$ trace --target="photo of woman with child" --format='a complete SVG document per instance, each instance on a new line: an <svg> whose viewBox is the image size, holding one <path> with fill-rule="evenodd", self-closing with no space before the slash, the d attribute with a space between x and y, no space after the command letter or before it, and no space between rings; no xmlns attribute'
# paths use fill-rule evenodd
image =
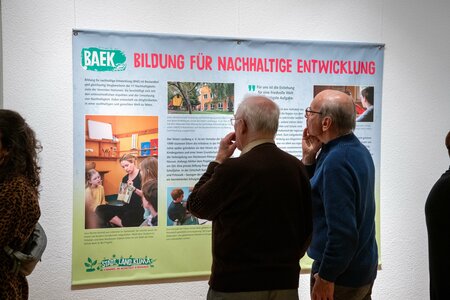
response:
<svg viewBox="0 0 450 300"><path fill-rule="evenodd" d="M136 164L136 157L132 154L124 154L119 160L120 165L126 174L122 179L122 183L125 183L129 186L135 188L128 203L121 203L121 205L117 205L106 204L97 206L95 212L99 219L99 227L103 228L114 227L135 227L140 226L143 221L144 211L141 198L142 193L141 190L141 174L139 169Z"/></svg>
<svg viewBox="0 0 450 300"><path fill-rule="evenodd" d="M85 115L85 186L84 217L85 229L128 227L151 226L156 226L158 205L157 200L158 158L158 116L120 116L98 115Z"/></svg>

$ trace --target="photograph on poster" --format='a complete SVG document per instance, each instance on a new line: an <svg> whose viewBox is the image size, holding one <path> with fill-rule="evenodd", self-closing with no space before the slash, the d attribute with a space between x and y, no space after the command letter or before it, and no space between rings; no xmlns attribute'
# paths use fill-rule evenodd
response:
<svg viewBox="0 0 450 300"><path fill-rule="evenodd" d="M158 133L158 116L125 116L85 115L85 229L124 227L134 227L141 226L157 212L157 200L151 199L143 200L144 195L143 190L144 184L149 181L157 181ZM156 192L151 190L154 198ZM153 215L149 207L153 208ZM152 224L156 224L154 219Z"/></svg>
<svg viewBox="0 0 450 300"><path fill-rule="evenodd" d="M356 115L356 122L373 122L374 118L374 86L348 86L316 85L314 88L314 97L319 93L324 90L328 89L337 90L345 93L352 97L353 101L355 105Z"/></svg>
<svg viewBox="0 0 450 300"><path fill-rule="evenodd" d="M221 83L199 82L168 82L168 114L233 114L234 104L234 83Z"/></svg>
<svg viewBox="0 0 450 300"><path fill-rule="evenodd" d="M191 187L168 187L167 192L167 226L193 225L200 225L211 224L211 221L200 219L194 216L188 211L186 207L186 203L187 199L193 188Z"/></svg>

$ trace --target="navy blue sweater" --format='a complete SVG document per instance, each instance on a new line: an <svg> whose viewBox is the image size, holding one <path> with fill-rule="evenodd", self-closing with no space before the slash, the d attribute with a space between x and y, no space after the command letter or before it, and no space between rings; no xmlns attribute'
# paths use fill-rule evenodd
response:
<svg viewBox="0 0 450 300"><path fill-rule="evenodd" d="M376 276L378 260L377 247L375 237L375 207L374 190L375 172L372 158L366 147L352 133L333 140L323 146L317 160L316 165L307 167L311 179L313 214L313 236L311 244L308 250L308 255L315 260L312 272L318 272L321 278L342 286L359 287L373 282Z"/></svg>

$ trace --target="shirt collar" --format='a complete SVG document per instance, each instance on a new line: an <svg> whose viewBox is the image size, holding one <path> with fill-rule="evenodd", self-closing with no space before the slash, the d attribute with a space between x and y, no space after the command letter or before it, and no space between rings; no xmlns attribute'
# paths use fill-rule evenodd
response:
<svg viewBox="0 0 450 300"><path fill-rule="evenodd" d="M246 145L241 152L240 156L248 152L254 148L255 147L262 144L266 143L270 143L274 144L275 143L273 139L260 139L253 141Z"/></svg>

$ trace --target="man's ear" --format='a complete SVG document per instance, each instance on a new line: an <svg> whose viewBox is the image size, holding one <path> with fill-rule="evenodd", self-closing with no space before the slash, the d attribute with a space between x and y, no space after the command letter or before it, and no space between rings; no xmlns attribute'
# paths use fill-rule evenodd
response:
<svg viewBox="0 0 450 300"><path fill-rule="evenodd" d="M322 119L322 131L324 131L324 132L330 129L332 124L332 120L331 117L327 116Z"/></svg>
<svg viewBox="0 0 450 300"><path fill-rule="evenodd" d="M241 119L241 123L242 123L240 127L241 134L243 134L247 133L248 129L246 122L244 119Z"/></svg>

